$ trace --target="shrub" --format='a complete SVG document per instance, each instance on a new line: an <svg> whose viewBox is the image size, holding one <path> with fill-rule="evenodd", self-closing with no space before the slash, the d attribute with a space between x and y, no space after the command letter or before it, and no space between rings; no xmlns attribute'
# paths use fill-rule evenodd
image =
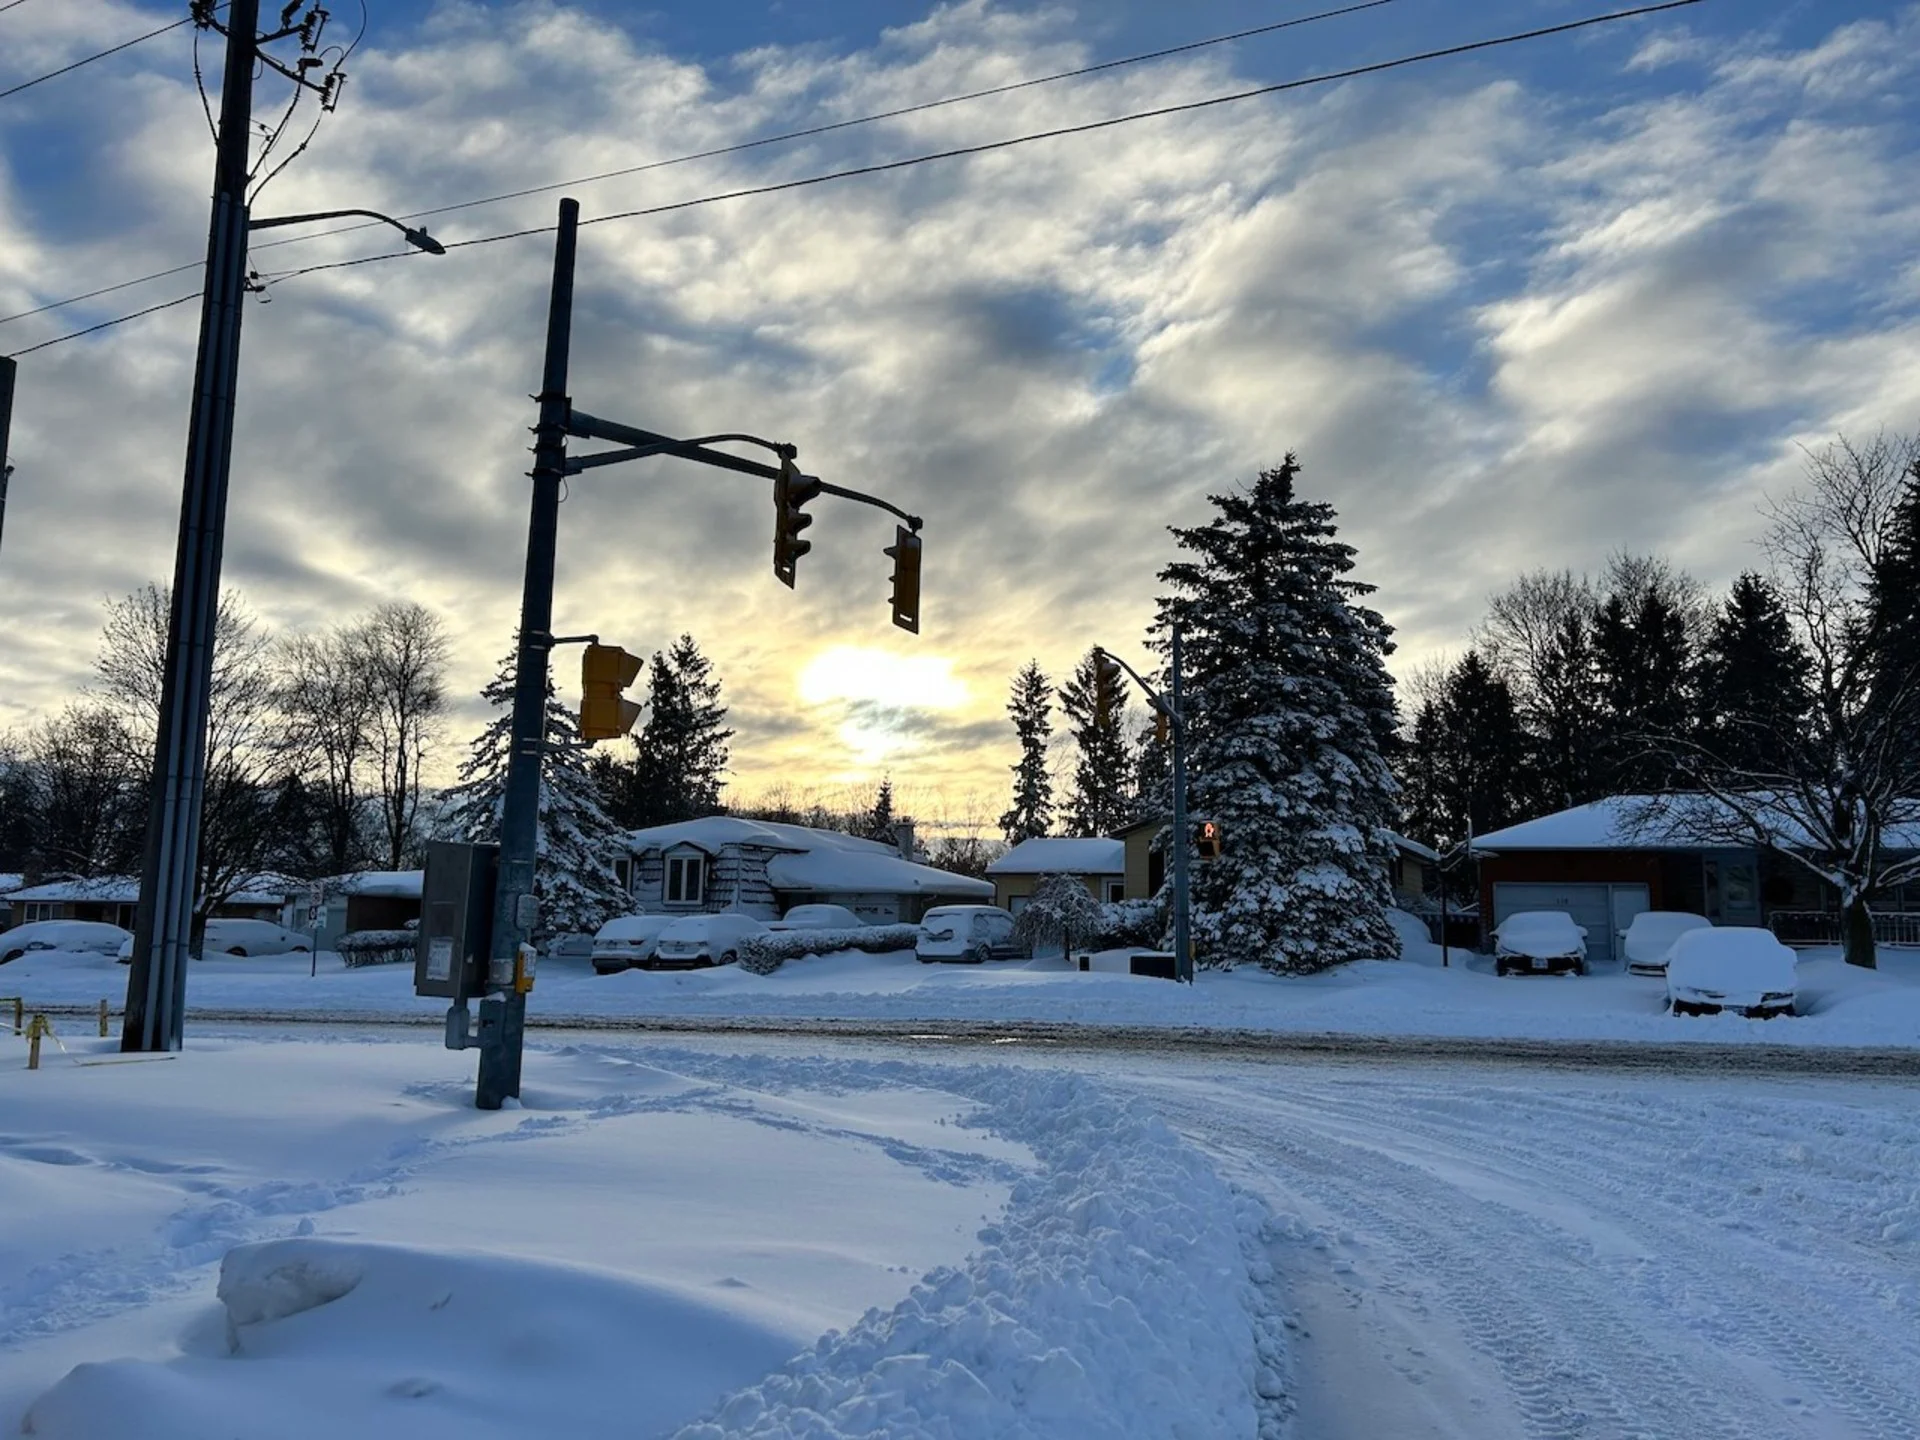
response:
<svg viewBox="0 0 1920 1440"><path fill-rule="evenodd" d="M1030 898L1016 921L1015 934L1030 954L1037 953L1042 945L1057 941L1064 952L1093 938L1100 933L1105 907L1095 898L1081 879L1066 874L1048 874L1040 877Z"/></svg>
<svg viewBox="0 0 1920 1440"><path fill-rule="evenodd" d="M1171 921L1167 911L1155 897L1104 903L1101 907L1101 917L1093 937L1096 944L1103 949L1138 947L1158 948Z"/></svg>
<svg viewBox="0 0 1920 1440"><path fill-rule="evenodd" d="M754 974L767 975L774 973L786 960L844 950L857 950L869 953L886 953L915 947L921 930L917 925L891 925L838 929L809 929L784 931L748 938L739 946L739 965Z"/></svg>
<svg viewBox="0 0 1920 1440"><path fill-rule="evenodd" d="M334 948L348 968L378 965L412 963L416 955L417 931L410 929L394 930L363 930L343 934L335 943Z"/></svg>

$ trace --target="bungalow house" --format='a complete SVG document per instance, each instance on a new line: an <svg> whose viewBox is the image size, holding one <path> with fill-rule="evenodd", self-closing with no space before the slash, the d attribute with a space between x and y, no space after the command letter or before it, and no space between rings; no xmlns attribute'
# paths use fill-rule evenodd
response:
<svg viewBox="0 0 1920 1440"><path fill-rule="evenodd" d="M994 888L988 882L918 864L913 858L912 829L903 826L898 846L808 827L729 816L714 816L632 831L614 869L638 912L674 914L730 911L770 920L801 903L833 903L847 907L869 924L913 923L935 904L990 902Z"/></svg>
<svg viewBox="0 0 1920 1440"><path fill-rule="evenodd" d="M12 927L12 894L25 886L25 877L20 873L0 873L0 932Z"/></svg>
<svg viewBox="0 0 1920 1440"><path fill-rule="evenodd" d="M1117 832L1115 838L1122 844L1124 884L1121 898L1148 898L1158 893L1165 879L1166 853L1154 843L1168 822L1158 817L1141 820ZM1422 908L1429 887L1428 878L1440 859L1435 850L1396 834L1389 834L1395 850L1389 874L1396 905L1406 909Z"/></svg>
<svg viewBox="0 0 1920 1440"><path fill-rule="evenodd" d="M78 920L112 924L132 930L139 901L139 877L105 876L85 879L67 878L17 889L9 896L12 912L8 926L47 920ZM279 876L258 876L214 909L214 914L224 917L276 920L281 919L292 883Z"/></svg>
<svg viewBox="0 0 1920 1440"><path fill-rule="evenodd" d="M1083 838L1033 837L1019 843L987 867L986 873L993 885L994 903L1018 915L1034 892L1041 875L1064 874L1078 877L1097 901L1119 901L1125 897L1125 846L1120 838Z"/></svg>
<svg viewBox="0 0 1920 1440"><path fill-rule="evenodd" d="M1637 914L1650 909L1688 911L1725 925L1768 926L1788 944L1835 944L1839 936L1836 898L1811 871L1777 849L1701 840L1713 827L1685 823L1685 810L1656 811L1647 797L1614 796L1473 838L1471 853L1479 861L1481 910L1494 928L1516 910L1563 909L1586 928L1589 961L1608 962L1618 958L1619 935ZM1920 941L1920 887L1876 901L1876 931L1884 944ZM1888 837L1898 849L1920 837Z"/></svg>
<svg viewBox="0 0 1920 1440"><path fill-rule="evenodd" d="M424 871L420 870L358 872L313 882L320 894L317 949L331 949L343 933L367 930L398 930L421 917ZM295 923L306 921L304 913Z"/></svg>

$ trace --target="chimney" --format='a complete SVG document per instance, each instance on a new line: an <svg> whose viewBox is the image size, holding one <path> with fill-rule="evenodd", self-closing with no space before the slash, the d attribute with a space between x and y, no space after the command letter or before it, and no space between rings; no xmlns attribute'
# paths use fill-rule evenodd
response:
<svg viewBox="0 0 1920 1440"><path fill-rule="evenodd" d="M896 845L902 858L910 862L918 862L915 821L910 817L901 817L894 822L892 831Z"/></svg>

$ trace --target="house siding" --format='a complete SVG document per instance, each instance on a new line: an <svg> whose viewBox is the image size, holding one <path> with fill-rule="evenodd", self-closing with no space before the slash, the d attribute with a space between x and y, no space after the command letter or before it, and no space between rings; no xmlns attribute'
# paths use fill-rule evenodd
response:
<svg viewBox="0 0 1920 1440"><path fill-rule="evenodd" d="M651 851L635 857L631 897L637 913L684 914L736 911L763 919L778 918L780 906L768 878L767 867L772 856L780 852L760 847L723 846L718 855L710 855L693 846L675 846L666 851ZM698 855L706 862L701 902L697 905L668 904L665 898L667 856Z"/></svg>

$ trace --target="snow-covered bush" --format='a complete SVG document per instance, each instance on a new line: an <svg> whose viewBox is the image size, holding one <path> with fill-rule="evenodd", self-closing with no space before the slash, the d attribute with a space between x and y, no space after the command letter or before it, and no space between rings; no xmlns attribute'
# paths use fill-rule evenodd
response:
<svg viewBox="0 0 1920 1440"><path fill-rule="evenodd" d="M756 974L767 975L774 973L786 960L847 950L857 950L869 953L887 953L914 948L921 933L914 924L836 929L809 929L778 932L746 938L738 948L740 967Z"/></svg>
<svg viewBox="0 0 1920 1440"><path fill-rule="evenodd" d="M416 954L417 934L415 930L397 929L378 929L347 932L335 942L334 948L347 967L354 968L375 965L413 963Z"/></svg>
<svg viewBox="0 0 1920 1440"><path fill-rule="evenodd" d="M1071 875L1047 873L1038 879L1034 891L1015 923L1015 935L1030 954L1037 953L1041 946L1058 942L1064 952L1099 935L1105 918L1105 909L1089 890L1083 880Z"/></svg>
<svg viewBox="0 0 1920 1440"><path fill-rule="evenodd" d="M1169 923L1168 912L1156 898L1141 898L1101 904L1101 921L1092 938L1101 948L1151 947L1158 946Z"/></svg>

